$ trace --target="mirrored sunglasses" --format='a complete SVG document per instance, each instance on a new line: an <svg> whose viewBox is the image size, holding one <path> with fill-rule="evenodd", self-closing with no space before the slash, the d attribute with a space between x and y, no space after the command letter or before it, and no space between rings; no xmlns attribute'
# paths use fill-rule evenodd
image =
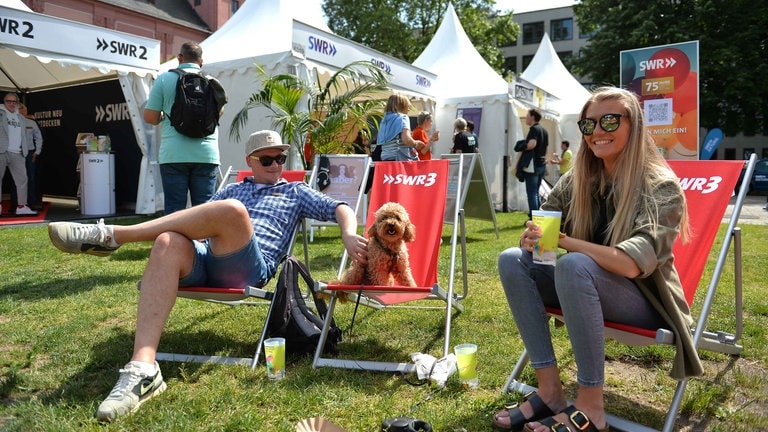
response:
<svg viewBox="0 0 768 432"><path fill-rule="evenodd" d="M584 118L577 123L580 130L583 135L592 135L594 132L598 122L603 130L607 132L612 132L616 130L620 127L620 118L629 116L615 113L609 113L600 117L599 121L591 118Z"/></svg>
<svg viewBox="0 0 768 432"><path fill-rule="evenodd" d="M271 166L274 161L279 165L283 165L287 160L287 156L283 154L274 157L270 156L262 156L250 155L249 157L253 160L259 161L262 166L265 167Z"/></svg>

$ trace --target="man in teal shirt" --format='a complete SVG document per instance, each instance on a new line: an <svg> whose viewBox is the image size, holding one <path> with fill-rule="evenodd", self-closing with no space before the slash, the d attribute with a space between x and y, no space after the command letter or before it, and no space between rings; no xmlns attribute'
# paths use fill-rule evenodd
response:
<svg viewBox="0 0 768 432"><path fill-rule="evenodd" d="M164 195L164 208L166 215L187 207L188 193L192 206L209 201L215 191L219 164L218 129L211 135L201 138L192 138L179 133L170 123L169 118L175 98L177 81L181 78L176 71L167 71L158 76L150 92L144 113L144 120L150 124L161 126L161 141L159 149L160 170ZM202 49L197 43L187 42L182 45L178 56L179 68L189 73L199 73L202 65ZM220 107L226 103L226 95L222 87L218 99ZM215 84L221 87L217 80Z"/></svg>

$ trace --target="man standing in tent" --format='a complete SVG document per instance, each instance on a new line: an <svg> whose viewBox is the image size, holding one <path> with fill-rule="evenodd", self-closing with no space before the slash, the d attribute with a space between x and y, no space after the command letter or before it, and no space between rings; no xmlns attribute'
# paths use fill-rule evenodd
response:
<svg viewBox="0 0 768 432"><path fill-rule="evenodd" d="M161 140L159 151L160 170L164 195L164 209L167 214L186 208L188 196L193 206L207 202L214 194L218 175L218 167L220 163L218 143L218 128L210 135L199 138L184 135L171 124L170 117L176 97L177 84L181 78L181 72L172 69L159 75L150 92L144 113L144 119L147 123L161 126ZM202 49L197 43L187 42L182 45L178 55L179 69L189 74L200 74L202 63ZM227 101L226 93L216 79L208 76L208 82L214 87L220 115L221 108Z"/></svg>
<svg viewBox="0 0 768 432"><path fill-rule="evenodd" d="M13 93L4 94L3 106L0 110L0 185L8 166L15 184L17 195L17 206L15 210L15 215L37 215L37 212L27 207L27 174L26 170L27 136L25 130L26 120L18 111L19 101L18 95Z"/></svg>
<svg viewBox="0 0 768 432"><path fill-rule="evenodd" d="M536 109L530 109L527 114L526 119L526 123L530 128L526 138L526 147L523 158L526 152L530 152L525 160L528 162L522 169L524 173L526 190L529 209L528 216L531 217L531 211L539 209L541 202L539 194L539 190L542 181L546 173L546 154L548 146L548 133L539 123L541 119L541 113Z"/></svg>
<svg viewBox="0 0 768 432"><path fill-rule="evenodd" d="M561 146L562 154L557 156L557 153L553 153L553 157L547 160L551 164L558 165L558 179L571 169L572 161L572 152L570 149L570 143L566 140L561 141Z"/></svg>

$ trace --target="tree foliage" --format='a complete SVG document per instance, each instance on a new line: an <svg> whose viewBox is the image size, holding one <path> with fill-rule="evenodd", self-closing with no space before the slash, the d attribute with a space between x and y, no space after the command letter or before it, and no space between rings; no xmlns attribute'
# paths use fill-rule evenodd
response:
<svg viewBox="0 0 768 432"><path fill-rule="evenodd" d="M699 40L700 114L700 125L705 128L719 127L730 137L742 131L745 135L768 134L768 2L741 0L673 0L642 2L631 0L585 0L573 7L581 32L596 31L579 58L574 60L575 73L590 75L596 83L619 84L619 53L624 50Z"/></svg>
<svg viewBox="0 0 768 432"><path fill-rule="evenodd" d="M397 58L412 63L426 47L433 37L448 6L448 0L428 1L404 0L324 0L323 9L328 19L328 25L337 34ZM499 47L507 45L516 39L519 32L518 26L512 19L511 13L501 13L494 9L495 0L452 0L453 4L462 26L475 47L489 65L498 71L502 70L504 59ZM447 51L453 47L444 47Z"/></svg>

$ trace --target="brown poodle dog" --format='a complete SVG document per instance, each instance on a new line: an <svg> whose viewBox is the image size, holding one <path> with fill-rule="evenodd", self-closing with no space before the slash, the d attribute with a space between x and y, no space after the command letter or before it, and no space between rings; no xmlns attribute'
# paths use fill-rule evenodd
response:
<svg viewBox="0 0 768 432"><path fill-rule="evenodd" d="M382 205L375 213L375 220L368 232L368 243L367 264L360 264L354 260L340 280L333 283L345 285L360 285L405 286L416 286L410 267L408 251L405 243L415 241L415 226L411 223L407 212L403 206L394 202L389 202Z"/></svg>

